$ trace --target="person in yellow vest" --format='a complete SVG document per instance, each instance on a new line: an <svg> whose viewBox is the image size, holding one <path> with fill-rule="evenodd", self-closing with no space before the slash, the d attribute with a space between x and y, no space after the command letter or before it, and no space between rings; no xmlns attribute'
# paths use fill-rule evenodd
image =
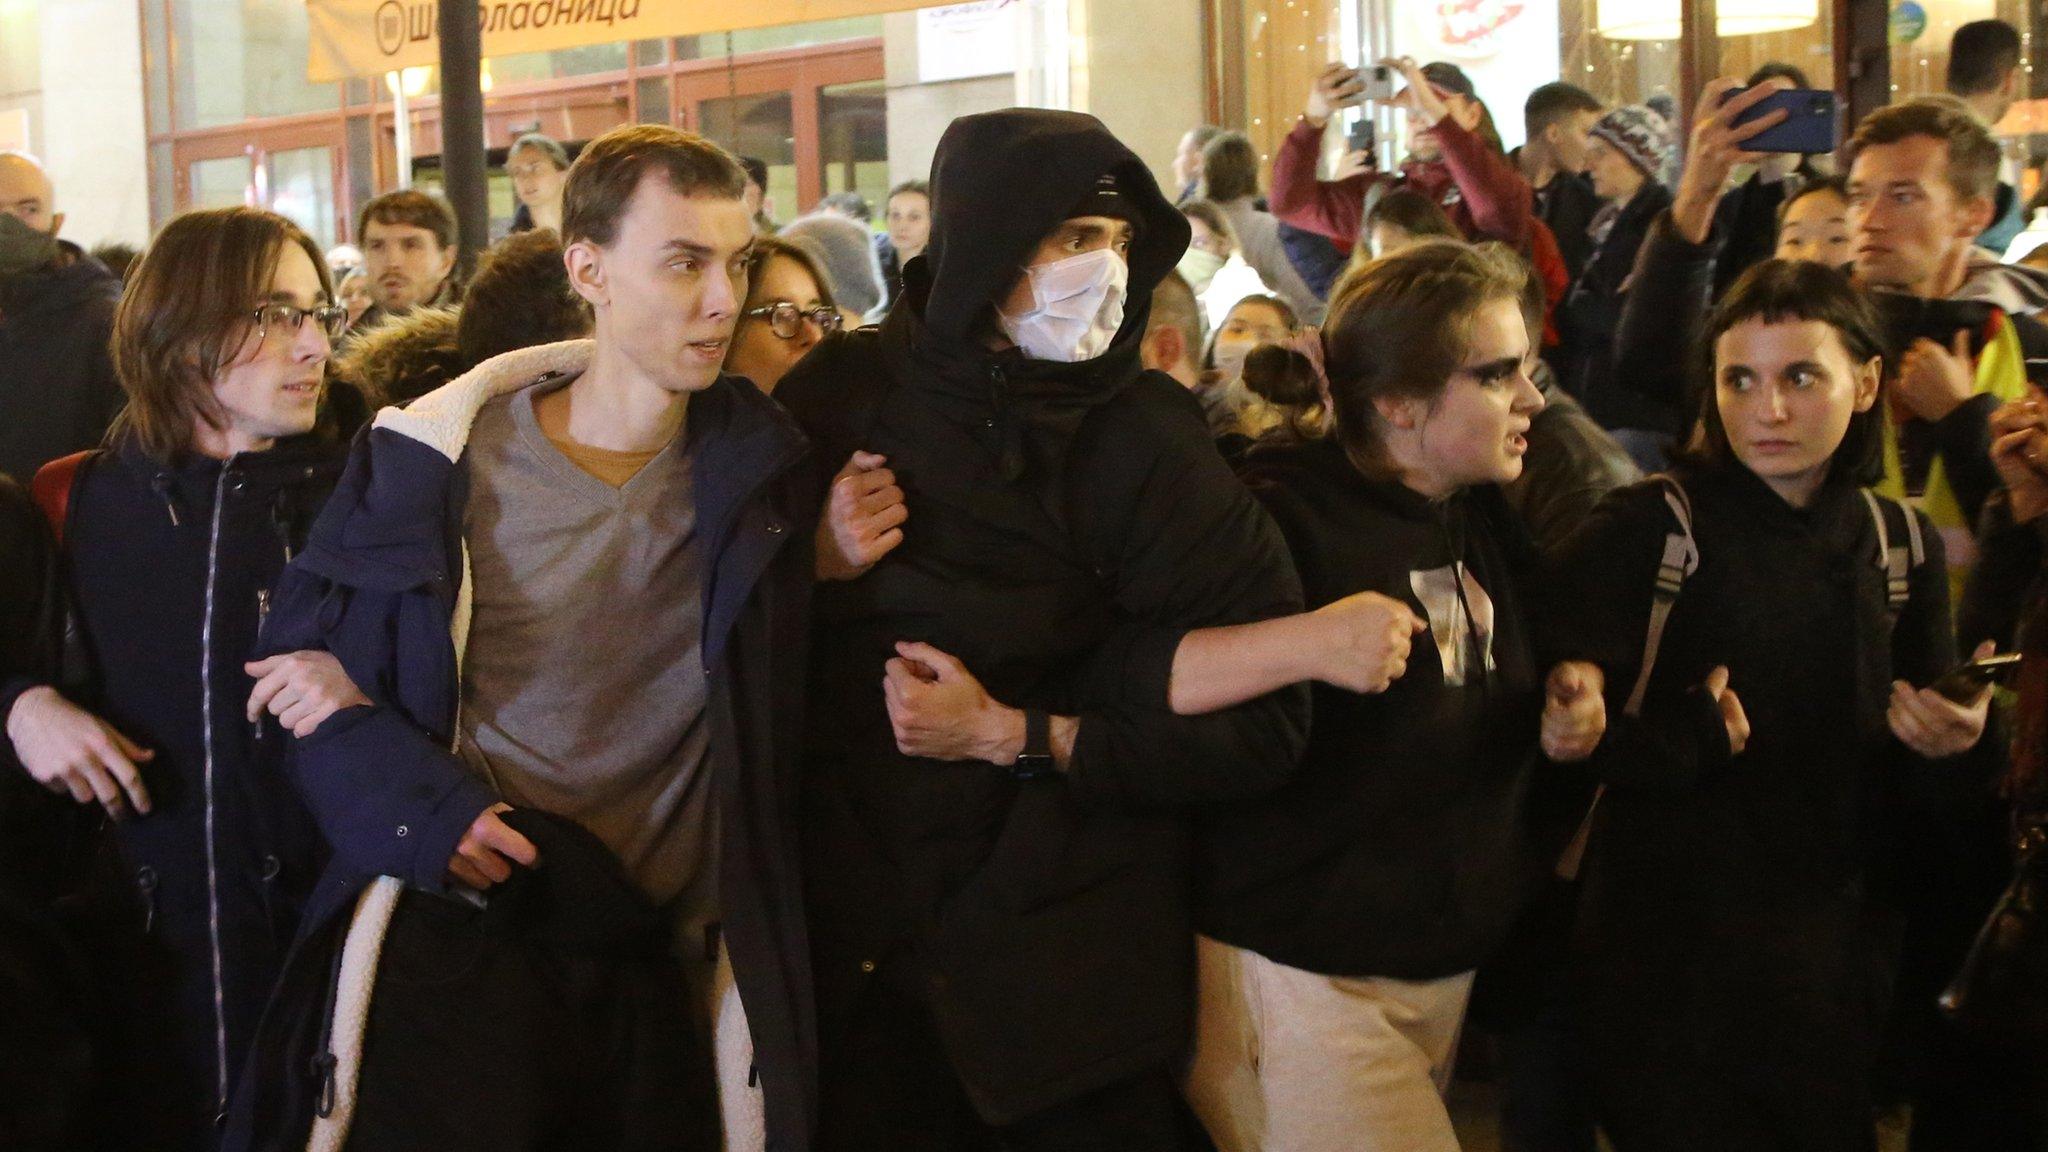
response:
<svg viewBox="0 0 2048 1152"><path fill-rule="evenodd" d="M1993 216L2000 150L1986 128L1957 101L1939 96L1881 108L1862 120L1848 144L1849 225L1852 233L1852 276L1864 289L1927 301L1964 301L1986 305L1961 313L1957 330L1937 333L1922 324L1897 357L1885 451L1885 478L1878 491L1890 496L1915 498L1943 534L1956 590L1975 560L1971 528L1986 497L1999 486L1989 458L1987 418L1997 406L2026 392L2026 345L2048 342L2048 334L2032 318L2012 313L2012 296L1981 275L1972 275L1973 244ZM1920 315L1938 318L1942 311L1927 307Z"/></svg>

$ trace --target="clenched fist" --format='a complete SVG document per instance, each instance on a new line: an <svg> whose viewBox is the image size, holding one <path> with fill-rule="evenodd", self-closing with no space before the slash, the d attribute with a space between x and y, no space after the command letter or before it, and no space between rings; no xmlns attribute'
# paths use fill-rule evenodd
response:
<svg viewBox="0 0 2048 1152"><path fill-rule="evenodd" d="M827 504L816 530L816 577L823 580L851 580L863 574L904 539L902 526L909 516L903 493L882 455L856 451L833 480Z"/></svg>
<svg viewBox="0 0 2048 1152"><path fill-rule="evenodd" d="M1428 628L1426 623L1401 601L1371 591L1354 594L1325 606L1311 615L1326 646L1316 679L1353 692L1372 694L1382 692L1405 673L1413 637Z"/></svg>

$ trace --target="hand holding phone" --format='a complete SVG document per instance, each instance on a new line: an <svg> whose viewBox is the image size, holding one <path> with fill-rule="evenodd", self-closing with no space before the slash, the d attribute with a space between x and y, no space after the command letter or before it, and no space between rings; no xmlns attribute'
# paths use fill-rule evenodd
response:
<svg viewBox="0 0 2048 1152"><path fill-rule="evenodd" d="M1736 115L1731 126L1737 128L1781 110L1785 113L1782 121L1743 141L1743 149L1753 153L1784 153L1813 154L1833 152L1838 146L1836 97L1832 91L1815 89L1780 88ZM1744 89L1730 93L1725 99L1732 99Z"/></svg>
<svg viewBox="0 0 2048 1152"><path fill-rule="evenodd" d="M2003 685L2016 670L2022 658L2018 652L1991 655L1967 661L1945 673L1928 686L1931 690L1956 703L1967 705L1973 703L1985 687L1996 685Z"/></svg>

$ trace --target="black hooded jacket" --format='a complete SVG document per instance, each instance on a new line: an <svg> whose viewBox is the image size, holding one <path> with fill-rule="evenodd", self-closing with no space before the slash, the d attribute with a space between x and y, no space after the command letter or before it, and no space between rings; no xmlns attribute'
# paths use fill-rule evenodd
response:
<svg viewBox="0 0 2048 1152"><path fill-rule="evenodd" d="M829 338L781 382L776 392L813 439L819 491L855 448L886 454L911 510L904 543L860 579L820 587L815 605L806 779L806 861L827 1080L836 1032L877 963L918 963L947 1053L985 1121L1006 1124L1173 1059L1186 1044L1192 987L1184 828L1171 806L1263 792L1291 773L1304 740L1306 692L1288 690L1209 717L1175 718L1165 705L1173 654L1185 630L1298 611L1300 587L1277 529L1216 455L1197 403L1168 376L1142 370L1138 353L1152 290L1183 253L1189 231L1139 160L1088 115L1013 109L956 120L939 145L932 180L935 226L928 251L906 265L904 296L883 326ZM1105 173L1114 173L1137 221L1124 323L1108 351L1092 361L1059 364L987 348L995 310L1038 244ZM922 761L897 752L880 684L895 641L925 641L961 659L1001 703L1081 717L1070 769L1063 775L1023 783L995 764Z"/></svg>
<svg viewBox="0 0 2048 1152"><path fill-rule="evenodd" d="M124 400L107 349L122 282L103 265L67 242L55 264L0 283L0 414L0 469L25 487L44 462L98 445Z"/></svg>

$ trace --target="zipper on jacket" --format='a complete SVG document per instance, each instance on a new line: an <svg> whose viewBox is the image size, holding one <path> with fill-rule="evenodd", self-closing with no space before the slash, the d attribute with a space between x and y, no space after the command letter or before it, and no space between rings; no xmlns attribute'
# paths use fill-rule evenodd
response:
<svg viewBox="0 0 2048 1152"><path fill-rule="evenodd" d="M171 524L174 528L181 526L177 505L178 501L173 488L173 477L167 472L159 472L151 478L151 487L165 505Z"/></svg>
<svg viewBox="0 0 2048 1152"><path fill-rule="evenodd" d="M137 868L136 877L137 887L142 899L145 916L143 930L145 936L152 935L156 913L156 894L159 881L156 869L148 865L143 865Z"/></svg>
<svg viewBox="0 0 2048 1152"><path fill-rule="evenodd" d="M235 457L231 456L223 465L216 480L210 530L201 637L204 829L208 908L208 922L214 1014L217 1104L216 1125L225 1118L228 1093L221 921L216 840L215 761L213 702L213 632L224 507Z"/></svg>
<svg viewBox="0 0 2048 1152"><path fill-rule="evenodd" d="M257 621L257 633L259 640L270 610L270 591L265 588L258 588L256 595ZM264 712L260 711L252 722L252 739L260 744L264 740L265 730ZM288 564L290 550L288 544L286 550Z"/></svg>

